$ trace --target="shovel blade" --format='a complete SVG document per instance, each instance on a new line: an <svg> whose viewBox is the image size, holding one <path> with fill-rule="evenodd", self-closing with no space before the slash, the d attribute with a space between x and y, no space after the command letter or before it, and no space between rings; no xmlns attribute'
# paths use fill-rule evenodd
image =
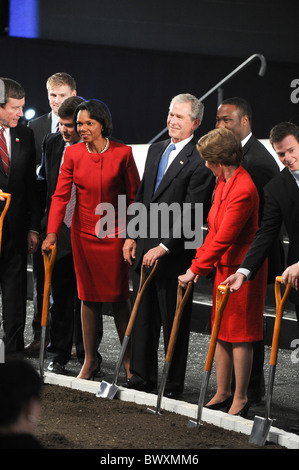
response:
<svg viewBox="0 0 299 470"><path fill-rule="evenodd" d="M147 412L148 412L152 414L162 415L162 414L158 409L152 410L154 409L147 408Z"/></svg>
<svg viewBox="0 0 299 470"><path fill-rule="evenodd" d="M255 416L253 425L251 433L249 440L250 443L255 444L260 446L264 446L265 445L268 434L273 421L274 420L272 420L268 418L264 418L257 416Z"/></svg>
<svg viewBox="0 0 299 470"><path fill-rule="evenodd" d="M114 384L109 384L108 382L104 381L103 380L100 384L100 387L96 394L97 397L113 399L116 394L118 390L118 386Z"/></svg>
<svg viewBox="0 0 299 470"><path fill-rule="evenodd" d="M198 428L203 425L201 424L203 423L195 421L191 420L189 420L187 424L187 427L190 428L198 427Z"/></svg>

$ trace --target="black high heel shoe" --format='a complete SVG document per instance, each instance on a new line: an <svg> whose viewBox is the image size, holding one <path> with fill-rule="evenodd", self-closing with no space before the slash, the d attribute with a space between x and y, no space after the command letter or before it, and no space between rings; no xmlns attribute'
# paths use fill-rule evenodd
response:
<svg viewBox="0 0 299 470"><path fill-rule="evenodd" d="M232 403L233 399L233 396L228 397L228 398L221 402L210 405L205 406L205 408L213 410L218 410L225 409L227 412L230 407Z"/></svg>
<svg viewBox="0 0 299 470"><path fill-rule="evenodd" d="M248 400L245 405L241 408L241 410L233 415L234 416L240 416L244 418L246 418L250 407L251 406L251 402L252 401Z"/></svg>
<svg viewBox="0 0 299 470"><path fill-rule="evenodd" d="M98 375L101 370L101 366L99 363L98 365L94 371L92 372L90 376L87 380L92 380L94 381L96 376Z"/></svg>
<svg viewBox="0 0 299 470"><path fill-rule="evenodd" d="M89 377L83 379L86 380L95 380L95 378L99 373L101 370L101 365L100 362L97 366L92 372Z"/></svg>

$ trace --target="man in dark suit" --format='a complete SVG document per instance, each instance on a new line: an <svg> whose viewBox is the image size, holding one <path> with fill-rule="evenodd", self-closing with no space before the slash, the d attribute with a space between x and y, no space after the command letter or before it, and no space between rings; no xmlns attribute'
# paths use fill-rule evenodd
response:
<svg viewBox="0 0 299 470"><path fill-rule="evenodd" d="M11 194L11 202L4 220L3 228L2 247L0 259L0 282L2 295L4 338L6 359L23 357L24 343L24 331L26 316L27 284L27 253L34 253L38 246L39 219L36 204L35 146L33 132L25 126L18 123L19 119L23 116L23 108L25 101L25 92L21 85L13 80L6 78L1 78L0 115L0 128L5 130L1 134L0 185L1 191ZM1 202L0 210L3 211L3 202Z"/></svg>
<svg viewBox="0 0 299 470"><path fill-rule="evenodd" d="M275 125L270 134L270 141L280 160L286 167L264 187L264 193L265 203L263 216L260 227L251 246L246 255L238 271L224 282L230 286L231 293L240 288L247 278L253 277L266 257L269 249L273 241L278 236L282 223L284 223L289 239L289 246L287 260L288 267L286 271L283 275L286 283L293 269L295 271L299 258L299 141L299 127L292 123L285 122ZM299 291L292 289L290 298L295 305L297 319L299 322Z"/></svg>
<svg viewBox="0 0 299 470"><path fill-rule="evenodd" d="M242 166L247 170L256 186L259 196L260 201L259 208L259 222L262 218L264 202L263 188L273 177L279 173L279 168L274 158L261 142L252 134L252 109L248 102L242 98L236 97L225 99L218 108L216 119L216 128L223 127L230 129L240 140L243 148L243 159ZM254 354L252 370L248 391L248 396L252 401L259 402L264 394L264 378L263 374L264 354L264 346L263 341L254 343ZM282 272L284 264L283 248L282 239L278 236L270 250L268 256L268 284L274 283L277 273Z"/></svg>
<svg viewBox="0 0 299 470"><path fill-rule="evenodd" d="M211 172L207 169L196 148L196 141L193 134L201 122L203 114L203 106L194 95L184 94L174 97L170 105L167 122L170 140L152 144L149 149L142 180L134 202L142 203L146 211L147 235L134 239L128 232L124 247L124 259L133 265L133 283L135 296L139 285L141 265L150 266L159 258L159 267L144 296L134 327L132 338L131 371L134 375L126 381L128 387L142 390L153 390L157 385L157 375L158 369L157 354L161 324L163 328L165 352L168 345L175 311L178 282L178 275L188 267L195 253L194 249L186 249L187 236L183 232L178 238L176 230L182 227L182 214L169 218L168 224L162 214L162 224L150 218L156 204L167 207L174 203L182 210L184 205L190 207L194 223L196 202L203 205L203 219L207 216L214 187L214 178ZM183 392L187 359L192 301L192 294L184 311L176 344L175 351L165 390L165 395L175 397ZM176 147L170 154L164 177L160 172L167 150L171 148L172 143ZM168 233L163 234L163 227ZM201 231L201 226L195 229Z"/></svg>
<svg viewBox="0 0 299 470"><path fill-rule="evenodd" d="M50 113L45 114L29 121L28 126L33 130L36 150L36 165L40 166L42 155L42 143L45 136L50 133L54 133L58 132L58 110L61 103L67 98L72 96L76 96L76 83L73 77L64 72L58 72L48 78L46 85L49 103L51 109ZM32 324L33 330L33 341L26 345L25 353L29 355L34 354L39 352L40 346L41 317L42 309L44 281L44 266L42 256L39 249L32 257L33 271L33 293L34 315ZM44 201L40 200L41 204L43 208Z"/></svg>
<svg viewBox="0 0 299 470"><path fill-rule="evenodd" d="M49 336L50 342L47 348L47 355L49 361L48 370L57 373L64 373L66 363L70 360L74 336L79 363L84 363L84 350L81 330L80 311L81 304L77 296L76 277L74 268L70 235L70 227L64 222L57 246L57 254L52 276L50 313L49 320ZM80 97L72 96L63 101L58 110L59 125L60 133L49 134L43 139L42 150L42 162L38 174L39 191L46 193L46 207L41 224L42 232L46 232L48 216L50 208L52 195L54 194L66 145L76 144L80 139L73 124L73 115L77 106L84 100Z"/></svg>

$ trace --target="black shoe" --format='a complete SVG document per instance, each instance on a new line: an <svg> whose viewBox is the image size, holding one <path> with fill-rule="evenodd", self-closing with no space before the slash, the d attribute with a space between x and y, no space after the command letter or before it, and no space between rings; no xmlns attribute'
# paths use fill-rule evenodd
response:
<svg viewBox="0 0 299 470"><path fill-rule="evenodd" d="M240 416L244 418L246 418L250 407L251 406L251 402L249 399L239 412L234 414L234 416Z"/></svg>
<svg viewBox="0 0 299 470"><path fill-rule="evenodd" d="M51 361L53 362L50 362L47 368L48 371L59 374L64 374L66 373L64 365L57 362Z"/></svg>
<svg viewBox="0 0 299 470"><path fill-rule="evenodd" d="M165 397L173 399L177 399L181 397L183 393L183 388L169 384L167 384L165 388L164 394L164 398Z"/></svg>
<svg viewBox="0 0 299 470"><path fill-rule="evenodd" d="M206 405L205 408L212 410L220 410L225 409L227 412L231 405L233 400L233 396L231 396L224 400L225 401L220 402L210 405Z"/></svg>
<svg viewBox="0 0 299 470"><path fill-rule="evenodd" d="M168 391L170 392L166 391L164 393L164 397L172 399L177 399L181 397L183 392L179 391L176 392L175 390L173 391Z"/></svg>
<svg viewBox="0 0 299 470"><path fill-rule="evenodd" d="M127 379L126 383L122 385L124 386L123 387L130 389L135 389L135 390L148 392L153 390L154 388L154 386L153 386L140 377L134 374L131 378Z"/></svg>

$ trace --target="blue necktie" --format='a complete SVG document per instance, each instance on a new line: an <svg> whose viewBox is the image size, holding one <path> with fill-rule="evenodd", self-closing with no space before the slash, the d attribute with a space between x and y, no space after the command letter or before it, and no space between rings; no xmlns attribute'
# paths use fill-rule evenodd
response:
<svg viewBox="0 0 299 470"><path fill-rule="evenodd" d="M157 178L155 187L155 191L156 191L162 179L168 164L169 156L172 151L176 148L174 144L171 144L164 153L161 158L158 170Z"/></svg>

